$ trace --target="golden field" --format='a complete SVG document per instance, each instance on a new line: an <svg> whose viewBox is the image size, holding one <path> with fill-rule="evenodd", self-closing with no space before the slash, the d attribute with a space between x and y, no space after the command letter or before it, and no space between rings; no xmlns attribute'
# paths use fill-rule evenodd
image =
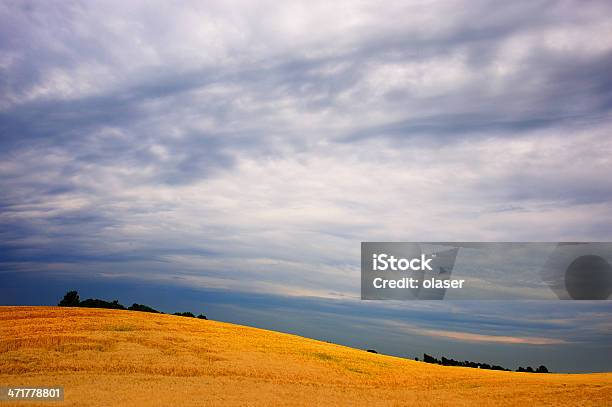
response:
<svg viewBox="0 0 612 407"><path fill-rule="evenodd" d="M174 316L114 310L48 307L0 307L0 386L64 385L66 401L37 403L43 406L114 406L269 405L403 405L426 406L612 406L612 373L575 375L502 372L456 367L445 367L389 356L368 353L364 351L287 334L225 323ZM0 402L7 405L24 405L24 402Z"/></svg>

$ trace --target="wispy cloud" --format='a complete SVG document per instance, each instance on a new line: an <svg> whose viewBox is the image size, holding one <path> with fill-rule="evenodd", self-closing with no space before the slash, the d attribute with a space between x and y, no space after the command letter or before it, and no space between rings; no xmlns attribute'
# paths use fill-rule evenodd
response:
<svg viewBox="0 0 612 407"><path fill-rule="evenodd" d="M564 339L560 339L537 337L497 336L499 335L487 335L471 333L439 330L424 330L421 334L465 342L481 342L507 344L547 345L555 345L567 343Z"/></svg>
<svg viewBox="0 0 612 407"><path fill-rule="evenodd" d="M453 342L484 343L511 345L557 345L568 344L573 342L569 335L565 337L547 337L524 334L534 330L525 326L521 328L513 326L513 322L504 318L499 319L497 323L504 323L506 332L515 331L513 335L490 334L491 328L486 322L487 316L475 312L470 318L469 313L453 314L453 325L460 325L462 320L470 320L469 324L462 324L470 331L434 328L444 324L435 317L429 319L419 319L420 325L413 322L403 322L396 320L384 320L382 325L413 335L423 336L445 340ZM559 331L549 326L541 325L539 332L553 332L559 336ZM528 324L532 321L527 320L522 322Z"/></svg>

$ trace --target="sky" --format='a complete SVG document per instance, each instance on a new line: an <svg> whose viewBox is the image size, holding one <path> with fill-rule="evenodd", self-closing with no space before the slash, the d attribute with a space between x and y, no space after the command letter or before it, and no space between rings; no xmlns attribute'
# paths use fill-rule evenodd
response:
<svg viewBox="0 0 612 407"><path fill-rule="evenodd" d="M554 371L612 370L612 333L609 303L524 302L475 304L460 302L360 302L359 251L361 241L612 241L612 3L604 1L454 2L300 2L1 1L0 5L0 281L0 304L53 303L69 284L86 295L109 296L96 287L113 288L131 302L130 287L149 287L139 292L152 304L172 310L181 306L185 293L201 292L190 305L203 304L215 312L209 316L362 346L359 336L394 354L434 353L517 365L521 354L540 355ZM175 294L158 299L160 290ZM566 354L583 355L568 361Z"/></svg>

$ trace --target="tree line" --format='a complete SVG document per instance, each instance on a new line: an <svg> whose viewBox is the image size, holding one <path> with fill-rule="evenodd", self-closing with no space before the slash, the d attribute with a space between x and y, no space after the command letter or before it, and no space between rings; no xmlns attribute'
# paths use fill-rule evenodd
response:
<svg viewBox="0 0 612 407"><path fill-rule="evenodd" d="M58 304L58 306L67 307L103 308L108 309L115 309L136 311L143 312L157 313L164 314L162 312L143 304L135 303L128 307L126 307L118 302L118 300L114 300L111 302L103 300L90 298L81 301L77 291L68 291L63 298ZM195 318L207 320L207 317L201 313L197 316L191 312L177 312L171 315L174 315Z"/></svg>
<svg viewBox="0 0 612 407"><path fill-rule="evenodd" d="M445 356L439 359L427 354L423 354L423 362L442 365L445 366L456 366L476 368L494 370L507 371L511 371L511 370L498 365L491 365L486 363L482 363L467 361L459 361L452 359L447 359ZM544 365L540 365L537 369L533 369L531 366L525 367L527 368L520 367L515 371L519 372L540 373L549 373L548 369ZM415 360L419 360L418 356Z"/></svg>

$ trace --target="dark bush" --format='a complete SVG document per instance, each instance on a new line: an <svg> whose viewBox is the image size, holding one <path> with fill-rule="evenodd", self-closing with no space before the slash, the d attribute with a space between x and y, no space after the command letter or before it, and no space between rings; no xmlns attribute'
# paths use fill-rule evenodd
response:
<svg viewBox="0 0 612 407"><path fill-rule="evenodd" d="M71 307L75 307L79 306L79 296L77 291L68 291L65 295L63 299L57 304L60 306Z"/></svg>
<svg viewBox="0 0 612 407"><path fill-rule="evenodd" d="M98 308L115 309L119 309L124 310L126 309L123 305L118 303L118 300L114 300L113 302L108 302L103 300L97 299L87 299L80 302L79 305L81 307Z"/></svg>
<svg viewBox="0 0 612 407"><path fill-rule="evenodd" d="M98 299L88 299L80 301L79 296L77 291L68 291L58 305L68 307L79 307L96 308L115 309L124 310L127 308L115 300L111 302ZM143 304L133 303L127 310L143 312L158 313L162 314L164 313L153 308ZM192 312L178 312L172 315L208 320L205 314L201 313L196 317Z"/></svg>
<svg viewBox="0 0 612 407"><path fill-rule="evenodd" d="M427 354L424 354L423 357L423 361L427 363L439 364L440 362L435 358Z"/></svg>
<svg viewBox="0 0 612 407"><path fill-rule="evenodd" d="M544 365L540 365L536 370L535 372L538 373L549 373L548 369Z"/></svg>
<svg viewBox="0 0 612 407"><path fill-rule="evenodd" d="M160 311L158 311L148 306L142 304L134 303L133 305L127 308L128 310L144 312L156 313L160 313Z"/></svg>
<svg viewBox="0 0 612 407"><path fill-rule="evenodd" d="M173 315L187 317L195 318L195 315L193 313L189 312L178 312L173 314Z"/></svg>
<svg viewBox="0 0 612 407"><path fill-rule="evenodd" d="M376 350L372 349L367 349L367 352L377 354L378 352Z"/></svg>
<svg viewBox="0 0 612 407"><path fill-rule="evenodd" d="M427 363L438 364L445 366L455 366L476 368L485 369L505 371L509 371L510 370L498 365L492 365L485 363L479 363L468 361L461 361L447 358L443 356L440 360L439 360L432 356L424 353L423 357L423 361ZM418 361L418 358L414 359Z"/></svg>

